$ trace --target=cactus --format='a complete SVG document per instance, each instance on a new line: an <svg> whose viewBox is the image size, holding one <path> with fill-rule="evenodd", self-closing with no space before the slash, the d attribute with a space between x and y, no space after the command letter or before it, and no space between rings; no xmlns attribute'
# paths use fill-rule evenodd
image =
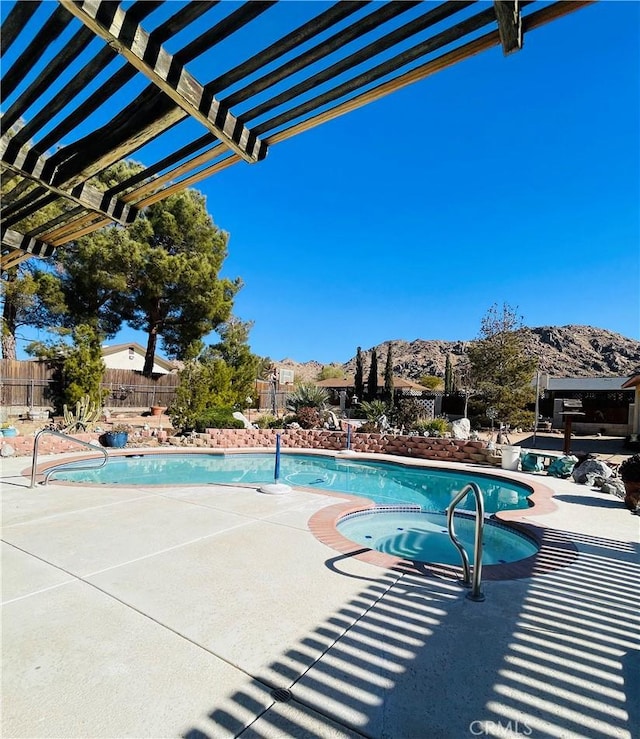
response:
<svg viewBox="0 0 640 739"><path fill-rule="evenodd" d="M101 410L95 402L91 401L89 395L85 395L76 403L75 412L69 411L66 404L63 406L64 430L68 432L80 430L84 431L99 419Z"/></svg>

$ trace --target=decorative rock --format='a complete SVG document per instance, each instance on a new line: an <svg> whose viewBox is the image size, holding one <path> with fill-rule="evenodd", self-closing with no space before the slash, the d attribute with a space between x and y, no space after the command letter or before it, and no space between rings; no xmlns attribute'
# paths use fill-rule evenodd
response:
<svg viewBox="0 0 640 739"><path fill-rule="evenodd" d="M604 493L610 494L623 499L626 493L624 484L621 479L615 478L611 478L611 479L604 481L601 486L601 491Z"/></svg>
<svg viewBox="0 0 640 739"><path fill-rule="evenodd" d="M7 457L14 456L16 452L15 451L14 447L7 443L3 443L0 449L0 457Z"/></svg>
<svg viewBox="0 0 640 739"><path fill-rule="evenodd" d="M575 482L579 484L592 484L596 477L600 477L606 480L612 476L612 470L604 463L595 459L587 459L573 469L572 476Z"/></svg>
<svg viewBox="0 0 640 739"><path fill-rule="evenodd" d="M458 439L465 440L470 438L471 427L469 419L463 418L453 421L451 431L453 439Z"/></svg>

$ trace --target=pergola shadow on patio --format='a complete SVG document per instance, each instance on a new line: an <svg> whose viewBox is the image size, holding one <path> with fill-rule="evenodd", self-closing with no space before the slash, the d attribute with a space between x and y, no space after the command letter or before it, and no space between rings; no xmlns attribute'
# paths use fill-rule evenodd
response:
<svg viewBox="0 0 640 739"><path fill-rule="evenodd" d="M255 489L214 485L183 487L52 485L29 491L19 459L10 459L2 473L3 505L3 737L183 737L187 739L219 739L223 737L362 737L389 738L496 736L631 737L638 722L638 562L637 519L612 497L566 480L552 479L557 508L542 515L523 508L521 522L544 527L550 550L528 578L484 582L485 602L472 602L452 577L426 577L404 563L386 569L325 547L309 530L308 518L339 499L299 489L282 496L261 495ZM569 539L578 557L562 555Z"/></svg>
<svg viewBox="0 0 640 739"><path fill-rule="evenodd" d="M2 45L3 65L2 88L3 104L1 148L3 181L2 230L2 270L33 256L50 257L56 249L110 223L130 224L141 209L241 161L256 163L265 158L270 147L490 48L501 45L505 55L522 48L524 34L590 3L586 0L547 3L525 0L496 0L491 4L471 1L374 3L363 1L313 3L261 2L168 2L144 0L121 4L104 0L44 2L3 2ZM103 192L91 184L92 177L133 154L146 165L143 171ZM399 119L379 123L382 143L395 140L411 122ZM56 202L58 214L35 228L24 229L25 218Z"/></svg>

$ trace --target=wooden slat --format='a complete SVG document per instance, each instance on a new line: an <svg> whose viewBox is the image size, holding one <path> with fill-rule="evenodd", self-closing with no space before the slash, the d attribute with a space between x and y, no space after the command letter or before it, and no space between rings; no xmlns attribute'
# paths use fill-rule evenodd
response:
<svg viewBox="0 0 640 739"><path fill-rule="evenodd" d="M18 174L34 182L59 196L72 201L90 210L103 215L123 225L133 222L138 211L117 197L110 197L85 182L79 184L69 191L56 186L51 182L55 173L47 166L48 158L42 155L35 149L25 145L18 149L13 140L3 136L0 140L0 152L4 166Z"/></svg>
<svg viewBox="0 0 640 739"><path fill-rule="evenodd" d="M44 127L73 100L76 95L87 87L117 56L116 51L106 46L97 53L82 69L76 72L73 77L24 127L16 138L25 143L34 138L40 130ZM60 140L60 127L56 127L56 136L50 134L39 140L38 144L44 151ZM72 119L77 119L74 112Z"/></svg>
<svg viewBox="0 0 640 739"><path fill-rule="evenodd" d="M331 27L368 4L372 0L341 0L318 16L299 27L254 56L225 73L207 83L207 87L216 91L224 89L274 61L290 51Z"/></svg>
<svg viewBox="0 0 640 739"><path fill-rule="evenodd" d="M522 20L519 0L494 0L494 6L499 32L504 54L508 55L521 49L523 44Z"/></svg>
<svg viewBox="0 0 640 739"><path fill-rule="evenodd" d="M63 120L41 139L39 143L43 149L48 149L58 142L72 130L81 124L87 117L93 113L137 74L137 69L127 64L118 70L85 100L79 104L74 106L72 114ZM218 2L208 0L200 0L196 3L190 3L179 8L177 12L151 33L152 38L162 43L181 31ZM104 48L94 59L92 65L105 52ZM83 71L87 70L87 74L93 74L88 64ZM112 49L106 48L111 55L115 55ZM93 148L98 148L94 139ZM114 162L109 161L106 166ZM151 2L144 5L152 5Z"/></svg>
<svg viewBox="0 0 640 739"><path fill-rule="evenodd" d="M37 100L64 71L82 52L94 38L93 33L87 28L83 27L73 38L40 73L36 79L17 99L2 117L2 127L5 131L20 118L33 102Z"/></svg>
<svg viewBox="0 0 640 739"><path fill-rule="evenodd" d="M20 200L3 206L1 211L2 225L3 228L12 226L35 213L54 201L59 199L57 194L48 192L45 188L36 187Z"/></svg>
<svg viewBox="0 0 640 739"><path fill-rule="evenodd" d="M554 20L558 19L587 6L594 4L596 0L560 0L560 1L544 7L539 10L534 12L527 16L523 17L523 31L526 32L536 29Z"/></svg>
<svg viewBox="0 0 640 739"><path fill-rule="evenodd" d="M35 238L41 237L48 242L50 241L47 234L64 223L69 222L74 219L80 214L85 214L85 209L80 206L75 207L63 212L57 216L35 228L31 229L27 234Z"/></svg>
<svg viewBox="0 0 640 739"><path fill-rule="evenodd" d="M472 4L473 0L466 2L448 2L431 9L418 19L410 22L393 31L382 39L373 41L362 49L333 64L328 68L297 84L243 114L245 120L251 120L313 89L374 57L398 43L407 40L416 33L438 23ZM493 11L487 10L445 30L429 39L340 85L322 96L323 102L316 103L321 97L316 98L303 104L301 110L307 112L390 73L420 57L460 38L470 32L494 20ZM289 112L282 116L291 116ZM263 129L266 124L260 124Z"/></svg>
<svg viewBox="0 0 640 739"><path fill-rule="evenodd" d="M2 95L6 98L11 94L41 57L50 45L62 32L71 21L71 17L61 7L57 7L13 64L9 70L2 77Z"/></svg>
<svg viewBox="0 0 640 739"><path fill-rule="evenodd" d="M475 55L500 44L499 32L495 31L483 36L395 78L317 115L267 137L266 142L271 146L361 107ZM596 0L568 0L544 8L522 19L525 32L568 14L593 3Z"/></svg>
<svg viewBox="0 0 640 739"><path fill-rule="evenodd" d="M2 233L2 245L3 249L7 247L12 250L8 255L2 257L2 268L6 269L18 263L24 259L36 256L41 257L47 257L52 255L55 251L55 247L43 241L29 237L11 229L8 229Z"/></svg>
<svg viewBox="0 0 640 739"><path fill-rule="evenodd" d="M15 2L11 10L2 25L0 32L0 37L3 41L0 45L0 57L9 49L40 5L42 0L33 0L30 2Z"/></svg>
<svg viewBox="0 0 640 739"><path fill-rule="evenodd" d="M54 237L47 233L45 236L48 242L55 246L61 246L80 237L93 232L111 223L110 219L105 218L97 219L92 214L88 214L56 230L57 235ZM79 224L89 224L83 226L79 228Z"/></svg>
<svg viewBox="0 0 640 739"><path fill-rule="evenodd" d="M298 118L308 115L314 111L350 94L374 82L395 72L411 63L468 35L495 21L495 15L491 7L475 15L456 24L366 71L326 92L308 100L268 121L254 127L256 131L264 134L266 130L272 130ZM245 114L247 119L251 119L255 113L255 109ZM260 112L267 106L259 106ZM281 96L275 98L280 100Z"/></svg>
<svg viewBox="0 0 640 739"><path fill-rule="evenodd" d="M214 93L234 83L314 37L368 4L371 0L343 0L315 18L301 26L250 59L206 84L206 89ZM121 185L123 190L150 176L155 175L193 154L200 149L212 143L217 139L210 134L205 134L150 166L145 171L134 176ZM193 165L195 167L218 156L219 150L216 145L211 155ZM184 50L175 55L184 61ZM222 30L218 29L215 39L218 39ZM224 30L229 31L226 25ZM150 126L147 119L146 125Z"/></svg>
<svg viewBox="0 0 640 739"><path fill-rule="evenodd" d="M9 253L0 255L0 271L4 272L12 268L17 266L22 262L33 257L32 255L16 250L11 250Z"/></svg>
<svg viewBox="0 0 640 739"><path fill-rule="evenodd" d="M362 36L377 28L384 23L415 7L420 2L402 2L383 5L365 18L359 20L290 61L245 86L225 99L225 104L232 106L276 84L306 67L315 63ZM380 53L397 42L419 32L432 23L472 4L473 0L466 2L447 2L404 25L347 57L351 62L344 68L347 69ZM304 91L332 78L331 71L336 64L342 64L345 60L337 63L297 85ZM247 119L253 118L254 114L249 112ZM276 107L280 103L275 103L272 107Z"/></svg>
<svg viewBox="0 0 640 739"><path fill-rule="evenodd" d="M79 5L72 0L60 0L61 4L115 48L135 67L146 76L188 114L198 120L230 148L251 164L266 156L266 146L213 97L205 94L204 88L192 75L158 44L138 25L133 32L125 10L118 6L109 26L103 25L98 18L104 4L103 0L86 0Z"/></svg>

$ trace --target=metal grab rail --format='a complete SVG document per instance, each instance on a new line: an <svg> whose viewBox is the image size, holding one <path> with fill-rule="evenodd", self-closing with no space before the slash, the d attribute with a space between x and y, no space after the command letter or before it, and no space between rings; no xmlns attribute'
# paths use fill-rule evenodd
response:
<svg viewBox="0 0 640 739"><path fill-rule="evenodd" d="M36 484L35 481L36 475L39 441L41 436L48 434L82 445L94 451L99 451L105 456L99 465L80 465L73 468L78 470L99 469L105 466L108 460L108 455L105 449L101 447L97 447L93 444L78 439L72 436L50 429L43 429L35 435L33 454L30 488L34 488ZM46 485L51 474L55 472L56 468L52 468L45 473L42 484Z"/></svg>
<svg viewBox="0 0 640 739"><path fill-rule="evenodd" d="M472 482L467 484L455 497L447 508L447 525L449 536L461 555L463 570L462 586L472 588L467 595L469 599L480 602L486 600L481 590L482 556L482 548L484 524L484 501L482 493L478 485ZM471 577L469 559L467 553L456 536L454 528L454 510L469 491L473 492L476 502L476 521L474 547L474 558L473 577Z"/></svg>

